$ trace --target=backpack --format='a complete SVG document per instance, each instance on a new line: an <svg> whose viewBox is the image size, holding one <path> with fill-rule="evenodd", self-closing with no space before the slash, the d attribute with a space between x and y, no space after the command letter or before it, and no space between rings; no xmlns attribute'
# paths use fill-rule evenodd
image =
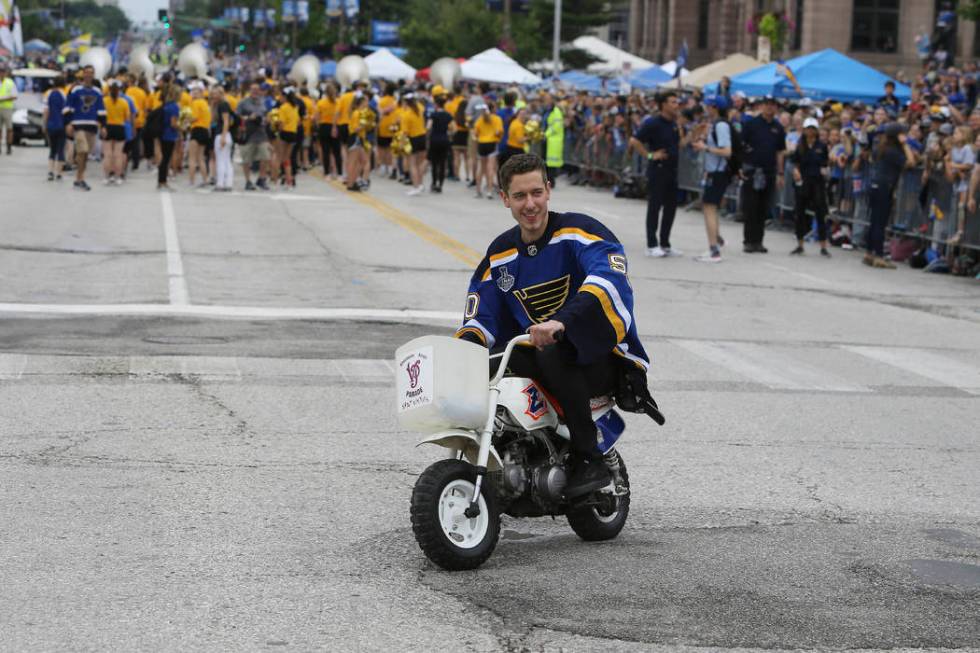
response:
<svg viewBox="0 0 980 653"><path fill-rule="evenodd" d="M741 135L739 130L735 129L731 123L727 121L717 121L713 129L716 130L719 123L724 122L728 125L730 133L731 147L731 156L727 159L726 174L731 178L737 176L741 171L744 158L744 147ZM716 131L714 135L717 144L718 138Z"/></svg>

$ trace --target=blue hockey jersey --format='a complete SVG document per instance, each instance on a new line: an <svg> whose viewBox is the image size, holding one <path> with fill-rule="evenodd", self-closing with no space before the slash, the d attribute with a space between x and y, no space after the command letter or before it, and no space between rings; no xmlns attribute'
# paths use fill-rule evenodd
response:
<svg viewBox="0 0 980 653"><path fill-rule="evenodd" d="M98 126L105 115L105 109L101 90L81 84L76 86L70 91L65 109L65 122L77 126Z"/></svg>
<svg viewBox="0 0 980 653"><path fill-rule="evenodd" d="M527 331L531 325L553 319L565 324L565 339L574 346L579 364L588 364L612 352L645 369L649 367L649 359L639 340L633 313L633 292L627 276L627 262L623 247L610 230L593 218L582 214L549 212L546 231L538 241L528 244L522 242L518 225L495 238L471 279L463 324L455 335L491 348Z"/></svg>

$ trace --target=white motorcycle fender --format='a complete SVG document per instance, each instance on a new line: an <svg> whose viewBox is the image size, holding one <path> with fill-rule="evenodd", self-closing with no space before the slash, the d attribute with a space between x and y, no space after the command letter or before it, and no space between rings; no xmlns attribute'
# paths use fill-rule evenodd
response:
<svg viewBox="0 0 980 653"><path fill-rule="evenodd" d="M474 465L477 463L480 446L480 437L472 432L454 429L441 432L430 436L420 441L416 446L420 446L424 444L434 444L453 450L462 451L467 461ZM492 445L490 445L487 467L488 472L502 470L502 461Z"/></svg>

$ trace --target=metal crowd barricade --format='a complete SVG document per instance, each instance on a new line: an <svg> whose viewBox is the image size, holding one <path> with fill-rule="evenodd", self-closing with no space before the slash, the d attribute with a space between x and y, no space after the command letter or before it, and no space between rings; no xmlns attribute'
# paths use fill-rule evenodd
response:
<svg viewBox="0 0 980 653"><path fill-rule="evenodd" d="M703 164L703 158L701 154L689 147L680 148L678 156L678 185L679 189L699 194L702 192Z"/></svg>

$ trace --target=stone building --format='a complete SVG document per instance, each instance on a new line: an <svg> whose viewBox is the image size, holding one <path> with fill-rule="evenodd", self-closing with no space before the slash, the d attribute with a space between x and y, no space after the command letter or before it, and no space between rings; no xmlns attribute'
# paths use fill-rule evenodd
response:
<svg viewBox="0 0 980 653"><path fill-rule="evenodd" d="M919 67L915 40L919 34L932 34L939 11L951 0L629 0L628 49L639 56L658 62L674 59L685 38L689 49L688 68L696 67L735 52L756 55L757 37L747 30L750 19L770 11L788 14L795 26L787 36L787 46L782 56L789 57L830 47L882 70L893 73L901 69L912 71ZM960 18L955 27L956 55L958 59L980 55L980 39L975 39L975 23Z"/></svg>

